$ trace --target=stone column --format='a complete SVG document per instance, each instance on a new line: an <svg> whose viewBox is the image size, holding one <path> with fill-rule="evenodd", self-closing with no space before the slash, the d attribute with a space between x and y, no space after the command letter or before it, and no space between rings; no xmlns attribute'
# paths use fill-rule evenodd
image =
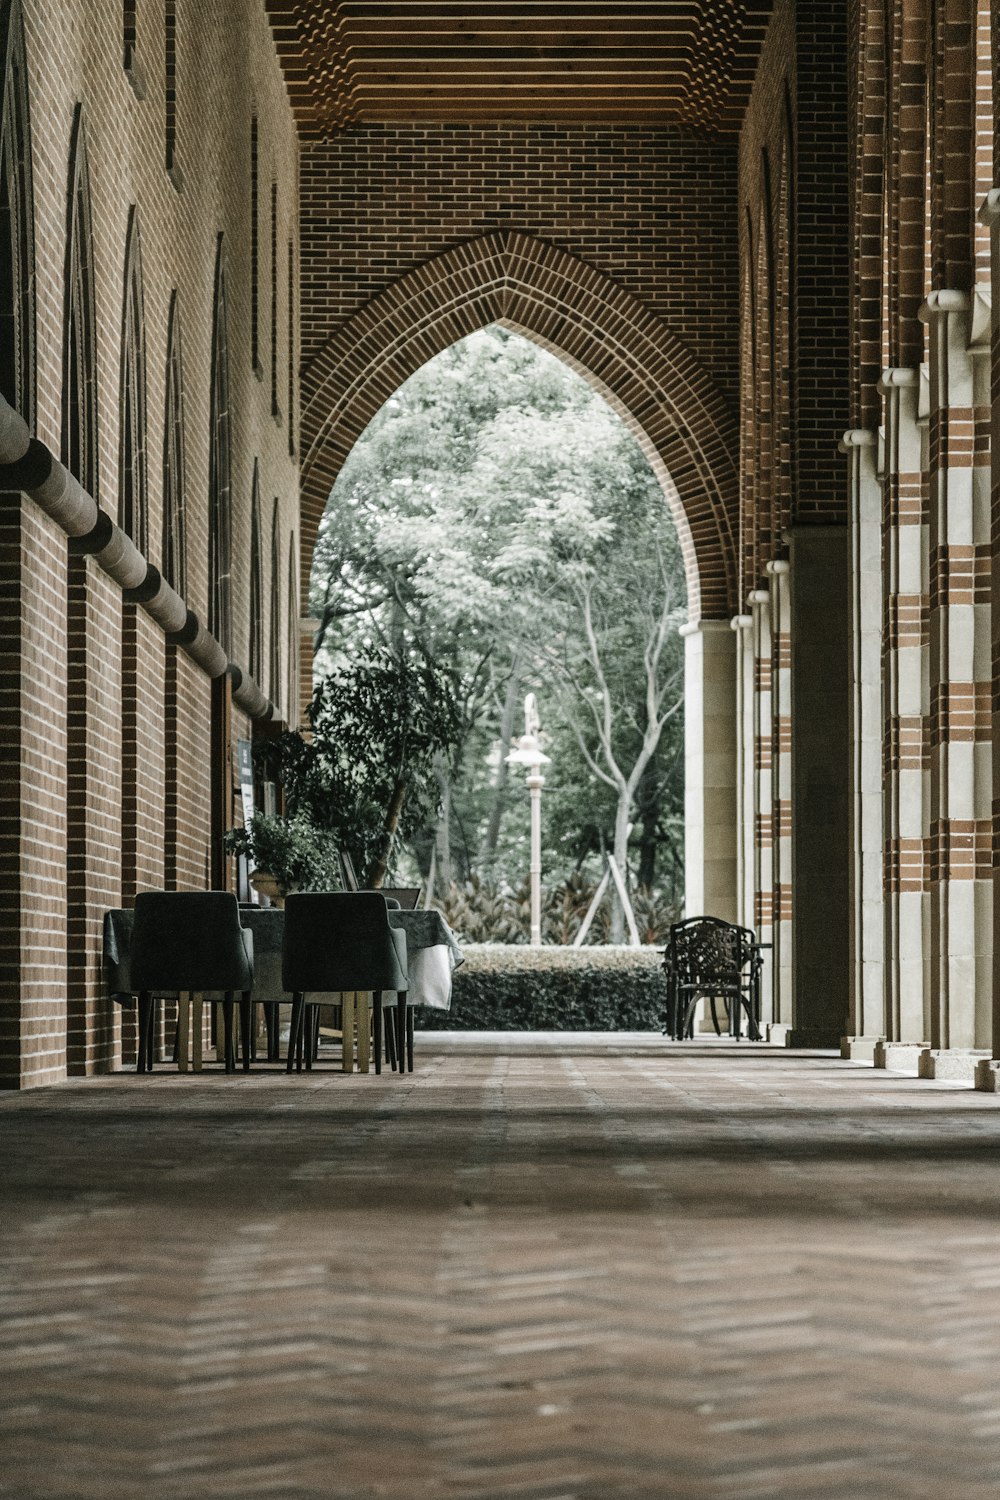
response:
<svg viewBox="0 0 1000 1500"><path fill-rule="evenodd" d="M788 560L774 560L766 566L771 579L772 707L772 869L773 891L772 918L773 1010L772 1039L780 1043L788 1037L774 1028L791 1026L793 1019L793 904L792 689L792 645L790 567Z"/></svg>
<svg viewBox="0 0 1000 1500"><path fill-rule="evenodd" d="M922 438L918 420L919 374L915 368L885 369L880 382L885 397L885 437L883 503L883 597L885 606L883 692L884 754L883 831L884 835L886 1031L875 1050L874 1065L915 1067L928 1035L928 908L926 844L929 813L928 765L925 730L929 707L927 626L928 544L922 481Z"/></svg>
<svg viewBox="0 0 1000 1500"><path fill-rule="evenodd" d="M752 725L754 752L754 806L755 888L754 921L759 941L773 945L774 886L773 865L772 755L772 677L771 598L769 589L758 589L750 593L749 600L752 610L752 641L754 672L753 716ZM764 951L761 991L762 1022L769 1028L775 1021L773 947Z"/></svg>
<svg viewBox="0 0 1000 1500"><path fill-rule="evenodd" d="M685 912L688 916L706 914L735 922L738 910L737 888L736 725L735 637L728 621L704 620L680 627L685 641Z"/></svg>
<svg viewBox="0 0 1000 1500"><path fill-rule="evenodd" d="M873 430L855 429L845 433L840 448L849 457L849 533L851 810L850 815L850 942L851 984L848 1032L841 1042L842 1057L872 1061L877 1041L885 1035L884 970L882 779L882 496L877 467L877 435Z"/></svg>
<svg viewBox="0 0 1000 1500"><path fill-rule="evenodd" d="M730 622L735 635L736 657L737 769L737 919L741 925L753 929L755 922L754 792L754 671L752 621L751 615L736 615Z"/></svg>
<svg viewBox="0 0 1000 1500"><path fill-rule="evenodd" d="M992 251L991 279L993 291L991 315L991 423L991 515L1000 519L1000 187L993 187L980 211L980 220L990 228ZM976 1087L989 1092L1000 1092L1000 882L994 873L992 900L992 977L991 1058L978 1062L975 1077ZM993 610L991 619L992 743L1000 746L1000 610L999 606ZM1000 757L998 753L992 760L992 823L994 848L1000 847ZM1000 525L994 524L992 532L991 567L991 597L1000 600Z"/></svg>
<svg viewBox="0 0 1000 1500"><path fill-rule="evenodd" d="M929 616L930 688L930 904L931 910L930 1049L922 1056L920 1070L923 1076L974 1076L976 1049L989 1056L992 1018L992 799L990 675L990 530L988 396L976 390L974 362L970 356L970 299L963 291L933 291L920 312L930 331L929 501L930 591ZM986 427L985 442L976 440Z"/></svg>
<svg viewBox="0 0 1000 1500"><path fill-rule="evenodd" d="M788 1045L838 1047L846 1028L850 990L848 926L844 919L849 904L849 747L847 527L799 526L790 531L791 587L790 591L791 829L791 880L794 891L792 927L792 1028L787 1037Z"/></svg>

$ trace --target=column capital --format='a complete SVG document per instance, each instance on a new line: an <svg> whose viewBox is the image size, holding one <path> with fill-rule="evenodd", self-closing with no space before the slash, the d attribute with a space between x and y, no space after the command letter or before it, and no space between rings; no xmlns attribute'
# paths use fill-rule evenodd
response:
<svg viewBox="0 0 1000 1500"><path fill-rule="evenodd" d="M767 563L765 570L769 575L776 576L786 576L790 571L790 564L788 560L782 559L776 559Z"/></svg>
<svg viewBox="0 0 1000 1500"><path fill-rule="evenodd" d="M919 378L919 369L915 367L888 367L883 370L879 379L879 387L885 394L897 389L911 388L917 385Z"/></svg>
<svg viewBox="0 0 1000 1500"><path fill-rule="evenodd" d="M689 621L678 627L678 634L684 638L697 634L706 634L722 632L729 633L731 628L730 620L708 619L701 619L693 621Z"/></svg>
<svg viewBox="0 0 1000 1500"><path fill-rule="evenodd" d="M737 614L731 618L730 625L733 631L737 631L749 629L753 623L751 615L743 614Z"/></svg>
<svg viewBox="0 0 1000 1500"><path fill-rule="evenodd" d="M769 604L771 600L771 595L769 589L755 589L749 592L747 597L748 601L751 605L762 605Z"/></svg>
<svg viewBox="0 0 1000 1500"><path fill-rule="evenodd" d="M995 187L989 190L977 216L980 222L994 231L1000 223L1000 187Z"/></svg>
<svg viewBox="0 0 1000 1500"><path fill-rule="evenodd" d="M875 429L861 428L845 430L838 445L841 452L846 453L859 448L873 446L878 438Z"/></svg>
<svg viewBox="0 0 1000 1500"><path fill-rule="evenodd" d="M929 322L931 318L968 311L970 306L970 298L966 292L950 289L938 289L930 292L926 300L917 311L921 322Z"/></svg>

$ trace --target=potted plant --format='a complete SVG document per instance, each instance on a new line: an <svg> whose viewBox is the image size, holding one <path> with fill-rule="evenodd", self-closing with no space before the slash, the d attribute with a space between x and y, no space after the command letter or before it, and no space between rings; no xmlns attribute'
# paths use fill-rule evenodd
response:
<svg viewBox="0 0 1000 1500"><path fill-rule="evenodd" d="M292 890L337 890L342 885L336 843L329 831L317 828L301 815L282 817L257 812L246 827L229 830L225 836L228 853L246 856L252 872L251 879L257 889L272 899L281 900Z"/></svg>

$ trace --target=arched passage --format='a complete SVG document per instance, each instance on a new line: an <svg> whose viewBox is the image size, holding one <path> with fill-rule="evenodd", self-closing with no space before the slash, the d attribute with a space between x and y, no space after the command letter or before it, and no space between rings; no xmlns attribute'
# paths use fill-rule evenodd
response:
<svg viewBox="0 0 1000 1500"><path fill-rule="evenodd" d="M302 576L308 576L318 526L337 475L356 439L378 409L414 371L459 338L493 322L515 329L553 352L595 385L637 436L671 504L684 552L691 618L729 618L736 603L737 435L736 419L697 360L663 322L605 276L561 250L520 232L498 232L457 246L406 275L345 323L302 373Z"/></svg>

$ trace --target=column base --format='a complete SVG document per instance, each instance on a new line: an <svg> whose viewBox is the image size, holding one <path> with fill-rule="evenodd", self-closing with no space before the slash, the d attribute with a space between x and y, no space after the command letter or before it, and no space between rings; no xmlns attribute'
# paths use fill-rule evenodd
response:
<svg viewBox="0 0 1000 1500"><path fill-rule="evenodd" d="M791 1030L789 1025L782 1023L768 1023L765 1029L766 1040L769 1044L782 1047L788 1046L787 1037Z"/></svg>
<svg viewBox="0 0 1000 1500"><path fill-rule="evenodd" d="M875 1049L881 1039L876 1035L841 1036L840 1043L840 1053L843 1060L867 1062L873 1062Z"/></svg>
<svg viewBox="0 0 1000 1500"><path fill-rule="evenodd" d="M839 1052L840 1046L839 1030L833 1030L821 1027L803 1028L789 1027L786 1034L785 1043L786 1048L831 1050Z"/></svg>
<svg viewBox="0 0 1000 1500"><path fill-rule="evenodd" d="M873 1058L874 1067L917 1076L921 1051L928 1050L927 1042L890 1042L882 1038L876 1042Z"/></svg>
<svg viewBox="0 0 1000 1500"><path fill-rule="evenodd" d="M935 1049L927 1048L920 1053L918 1065L918 1076L925 1079L955 1081L974 1084L979 1063L990 1059L990 1053L984 1049Z"/></svg>
<svg viewBox="0 0 1000 1500"><path fill-rule="evenodd" d="M988 1057L980 1060L976 1067L974 1078L974 1086L976 1090L991 1093L1000 1093L1000 1060Z"/></svg>

